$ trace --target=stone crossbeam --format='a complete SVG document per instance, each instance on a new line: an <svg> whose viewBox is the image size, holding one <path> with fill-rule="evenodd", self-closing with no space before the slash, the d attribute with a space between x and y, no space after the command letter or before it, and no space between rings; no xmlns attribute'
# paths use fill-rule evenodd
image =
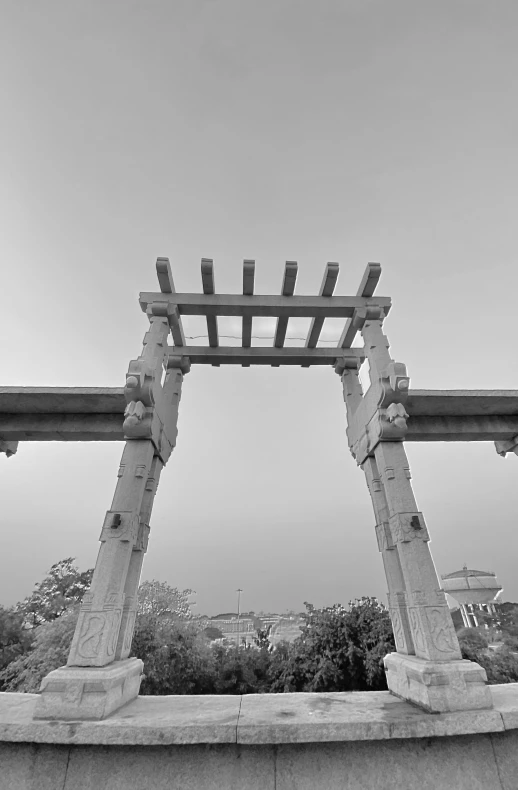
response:
<svg viewBox="0 0 518 790"><path fill-rule="evenodd" d="M353 366L364 357L363 349L355 348L342 351L336 348L322 348L308 349L300 347L254 347L250 348L234 347L224 347L212 348L205 346L188 346L184 347L173 348L171 352L172 356L179 355L187 356L192 364L235 364L247 366L253 364L277 366L282 365L296 365L307 367L314 365L335 365L338 360L346 360Z"/></svg>
<svg viewBox="0 0 518 790"><path fill-rule="evenodd" d="M471 391L467 390L410 390L407 402L405 407L409 415L406 441L502 441L511 439L518 434L518 390Z"/></svg>
<svg viewBox="0 0 518 790"><path fill-rule="evenodd" d="M180 315L225 316L270 317L301 317L348 318L354 315L355 310L367 307L380 307L386 314L390 311L391 301L389 297L334 296L330 297L320 296L288 296L256 295L252 296L236 294L203 294L181 293L169 294L158 292L141 292L139 299L143 312L154 302L166 302L173 308L177 308Z"/></svg>
<svg viewBox="0 0 518 790"><path fill-rule="evenodd" d="M126 405L123 388L24 387L0 387L0 438L6 441L122 441L124 437L122 426L124 410ZM467 390L410 390L406 407L409 417L406 441L502 441L518 435L518 390L471 391ZM219 355L222 364L250 364L252 354L254 364L268 365L278 361L282 352L281 364L305 365L312 364L332 364L338 349L269 348L263 349L188 347L192 364L212 364L215 356ZM186 353L186 347L171 348L171 353ZM362 349L349 349L346 354L360 354Z"/></svg>

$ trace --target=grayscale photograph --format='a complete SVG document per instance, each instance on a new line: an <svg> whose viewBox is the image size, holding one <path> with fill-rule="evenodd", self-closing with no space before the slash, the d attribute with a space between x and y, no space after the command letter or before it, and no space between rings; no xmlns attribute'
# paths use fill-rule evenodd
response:
<svg viewBox="0 0 518 790"><path fill-rule="evenodd" d="M508 0L0 0L0 269L2 281L0 419L0 790L518 790L518 305L518 2Z"/></svg>

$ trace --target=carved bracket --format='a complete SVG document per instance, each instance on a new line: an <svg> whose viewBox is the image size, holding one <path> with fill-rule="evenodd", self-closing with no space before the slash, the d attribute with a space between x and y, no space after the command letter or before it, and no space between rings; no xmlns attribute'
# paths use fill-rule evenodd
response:
<svg viewBox="0 0 518 790"><path fill-rule="evenodd" d="M518 434L509 440L495 441L495 448L497 453L501 456L505 458L507 454L511 452L518 456Z"/></svg>
<svg viewBox="0 0 518 790"><path fill-rule="evenodd" d="M407 400L410 383L410 377L407 375L406 366L402 363L392 361L382 372L380 380L381 390L378 406L382 408L389 406L389 404L398 403L403 404Z"/></svg>
<svg viewBox="0 0 518 790"><path fill-rule="evenodd" d="M161 319L168 316L168 303L152 303L147 313L153 322L144 339L144 350L139 358L130 362L124 392L127 404L124 416L123 430L126 439L147 439L153 440L157 453L165 465L176 443L178 407L183 377L190 369L189 357L177 355L167 358L166 338L168 329ZM167 371L163 385L160 380L163 366Z"/></svg>
<svg viewBox="0 0 518 790"><path fill-rule="evenodd" d="M5 441L0 438L0 453L5 453L6 457L10 457L17 452L19 441Z"/></svg>

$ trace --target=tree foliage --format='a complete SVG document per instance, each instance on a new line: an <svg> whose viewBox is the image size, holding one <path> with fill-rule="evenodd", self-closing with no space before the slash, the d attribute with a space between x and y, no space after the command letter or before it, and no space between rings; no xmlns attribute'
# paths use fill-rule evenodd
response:
<svg viewBox="0 0 518 790"><path fill-rule="evenodd" d="M301 636L290 645L273 653L270 671L272 682L271 691L342 691L387 689L383 665L383 657L395 649L391 624L387 609L375 599L363 597L346 607L339 604L322 609L317 609L306 602L305 622Z"/></svg>
<svg viewBox="0 0 518 790"><path fill-rule="evenodd" d="M361 598L345 607L339 604L321 609L307 603L301 635L291 643L281 643L273 650L268 631L259 629L253 645L238 645L211 641L222 634L216 629L208 628L206 620L193 618L189 598L193 590L183 590L154 580L142 584L139 589L137 621L131 653L144 661L144 678L140 693L151 695L178 694L232 694L377 690L386 689L383 657L395 648L388 610L374 598ZM33 692L38 690L43 677L66 662L77 620L80 602L91 580L92 571L80 572L70 557L54 565L28 598L12 610L0 607L0 690ZM501 629L506 643L497 652L488 648L487 629L462 629L458 634L463 657L477 662L486 670L489 683L518 682L518 657L512 652L518 637L518 607L514 604L504 605L501 618L508 630Z"/></svg>
<svg viewBox="0 0 518 790"><path fill-rule="evenodd" d="M21 656L28 650L32 640L32 633L23 627L23 615L14 608L5 608L0 605L0 672L6 668L10 663ZM4 684L0 678L0 691L6 690Z"/></svg>
<svg viewBox="0 0 518 790"><path fill-rule="evenodd" d="M45 579L35 585L34 591L22 602L18 604L17 611L21 613L26 627L34 627L53 620L63 615L69 608L74 607L79 603L90 586L93 573L93 568L82 572L74 564L74 558L66 558L52 565Z"/></svg>
<svg viewBox="0 0 518 790"><path fill-rule="evenodd" d="M6 691L31 692L37 692L44 677L51 671L66 664L67 659L78 616L78 605L67 609L60 617L38 626L34 631L34 640L30 651L19 656L6 667L0 674L0 682L3 682Z"/></svg>
<svg viewBox="0 0 518 790"><path fill-rule="evenodd" d="M163 582L153 580L144 582L139 586L138 597L138 615L149 615L159 618L168 618L186 620L192 619L191 603L188 598L195 592L190 589L179 590Z"/></svg>
<svg viewBox="0 0 518 790"><path fill-rule="evenodd" d="M207 643L200 635L199 629L190 620L163 618L153 613L138 615L132 646L132 655L142 659L144 663L144 676L140 693L151 695L184 694L196 694L213 693L212 674L212 657L210 648Z"/></svg>

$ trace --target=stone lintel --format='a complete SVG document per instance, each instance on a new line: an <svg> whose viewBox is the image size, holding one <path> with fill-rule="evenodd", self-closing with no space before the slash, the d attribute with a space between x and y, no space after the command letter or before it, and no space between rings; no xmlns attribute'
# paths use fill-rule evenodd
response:
<svg viewBox="0 0 518 790"><path fill-rule="evenodd" d="M43 679L34 712L34 719L63 720L99 720L105 718L119 708L137 697L142 677L143 663L140 659L130 658L102 667L62 667L51 672Z"/></svg>
<svg viewBox="0 0 518 790"><path fill-rule="evenodd" d="M412 656L393 653L386 656L384 660L389 690L398 697L434 713L441 713L459 711L491 709L493 704L485 670L476 663L462 659L450 661L430 661Z"/></svg>

